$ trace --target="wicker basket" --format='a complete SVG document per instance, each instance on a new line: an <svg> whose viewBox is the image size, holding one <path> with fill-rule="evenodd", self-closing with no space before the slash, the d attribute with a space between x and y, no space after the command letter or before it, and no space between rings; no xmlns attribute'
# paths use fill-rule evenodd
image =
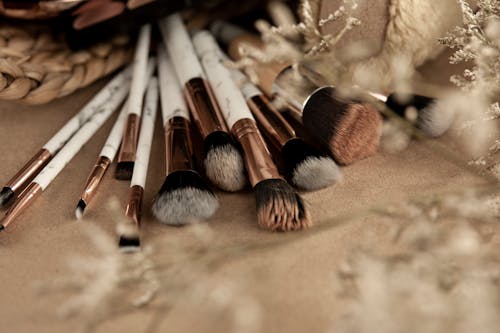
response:
<svg viewBox="0 0 500 333"><path fill-rule="evenodd" d="M27 104L41 104L69 94L78 89L84 87L114 71L130 61L132 48L128 37L118 37L106 43L102 43L85 50L76 52L71 51L65 42L63 36L54 36L47 27L25 26L17 26L0 24L0 100L6 100L15 101Z"/></svg>

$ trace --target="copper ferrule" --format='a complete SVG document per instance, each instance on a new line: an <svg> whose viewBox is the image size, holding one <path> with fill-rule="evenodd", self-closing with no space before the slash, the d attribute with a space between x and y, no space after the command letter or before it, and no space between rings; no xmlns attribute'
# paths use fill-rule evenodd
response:
<svg viewBox="0 0 500 333"><path fill-rule="evenodd" d="M166 176L175 171L184 170L195 170L192 141L190 135L189 120L183 117L177 117L170 118L165 125L164 131L165 135L166 159Z"/></svg>
<svg viewBox="0 0 500 333"><path fill-rule="evenodd" d="M232 133L240 143L244 152L244 159L246 168L250 182L253 186L262 181L268 179L273 179L282 178L279 173L277 168L273 161L271 156L260 133L254 120L246 118L244 118L235 123L232 128Z"/></svg>
<svg viewBox="0 0 500 333"><path fill-rule="evenodd" d="M129 188L128 198L128 202L125 214L135 225L140 226L141 221L142 205L143 196L144 190L141 186L135 185Z"/></svg>
<svg viewBox="0 0 500 333"><path fill-rule="evenodd" d="M140 127L141 117L136 114L132 113L128 115L121 144L120 149L118 156L118 162L131 161L135 161L136 155L137 145Z"/></svg>
<svg viewBox="0 0 500 333"><path fill-rule="evenodd" d="M22 192L14 203L9 209L6 213L4 218L0 223L5 227L15 220L43 191L40 185L37 183L31 182Z"/></svg>
<svg viewBox="0 0 500 333"><path fill-rule="evenodd" d="M210 134L217 131L221 131L228 132L223 116L211 89L207 82L201 78L194 78L185 83L184 93L189 106L192 117L194 122L204 139Z"/></svg>
<svg viewBox="0 0 500 333"><path fill-rule="evenodd" d="M96 162L92 171L87 179L81 198L87 205L95 195L98 187L102 179L111 163L110 159L104 156L99 156Z"/></svg>
<svg viewBox="0 0 500 333"><path fill-rule="evenodd" d="M274 147L279 150L291 139L296 137L295 131L287 121L280 113L270 102L264 95L256 95L247 100L248 105L251 111L259 125L259 127L263 134Z"/></svg>
<svg viewBox="0 0 500 333"><path fill-rule="evenodd" d="M36 176L47 164L53 157L51 153L47 150L42 148L33 156L31 160L26 163L9 181L5 187L7 187L17 194L31 181L32 181Z"/></svg>

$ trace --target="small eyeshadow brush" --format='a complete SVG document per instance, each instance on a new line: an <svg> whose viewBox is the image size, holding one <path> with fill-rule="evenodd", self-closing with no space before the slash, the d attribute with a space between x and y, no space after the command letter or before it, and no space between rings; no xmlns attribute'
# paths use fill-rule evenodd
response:
<svg viewBox="0 0 500 333"><path fill-rule="evenodd" d="M327 155L319 151L296 134L293 128L283 116L254 84L250 82L246 76L237 69L232 69L231 74L233 79L241 88L242 92L253 115L256 119L261 131L275 150L281 153L281 158L284 164L285 173L295 186L307 190L317 190L334 184L342 179L342 174L336 163Z"/></svg>
<svg viewBox="0 0 500 333"><path fill-rule="evenodd" d="M127 208L125 213L137 230L136 234L132 235L128 233L121 234L119 240L119 247L122 252L132 252L140 250L139 230L141 221L141 214L143 197L148 169L155 122L158 106L158 82L155 76L149 82L147 89L142 117L142 121L137 148L137 154L129 191Z"/></svg>
<svg viewBox="0 0 500 333"><path fill-rule="evenodd" d="M152 208L153 214L160 222L171 225L182 225L210 218L218 208L218 200L210 187L200 175L196 172L190 130L189 112L182 94L182 88L176 76L173 66L162 45L158 49L158 70L160 86L160 96L164 127L166 155L166 178L155 199Z"/></svg>
<svg viewBox="0 0 500 333"><path fill-rule="evenodd" d="M144 73L146 71L151 35L151 25L146 23L140 30L135 52L130 90L127 110L128 114L122 138L120 149L118 156L118 162L116 167L115 178L121 180L130 180L132 176L133 171L140 125L144 91L147 84L147 80L145 80Z"/></svg>
<svg viewBox="0 0 500 333"><path fill-rule="evenodd" d="M163 36L163 40L175 69L180 83L184 88L184 94L187 100L193 121L202 137L204 146L204 158L203 163L206 175L213 184L226 191L234 191L241 190L246 184L243 159L239 150L229 133L218 105L214 97L210 86L204 78L204 74L186 29L179 15L175 14L159 21L159 26Z"/></svg>
<svg viewBox="0 0 500 333"><path fill-rule="evenodd" d="M118 151L128 113L128 101L123 106L117 119L107 139L91 172L88 177L75 211L75 215L77 219L81 219L87 206L95 195L100 184L107 170L114 159ZM154 58L150 58L145 75L146 75L146 81L151 77L154 70Z"/></svg>
<svg viewBox="0 0 500 333"><path fill-rule="evenodd" d="M58 153L54 157L29 184L19 196L12 206L8 209L0 225L0 230L4 229L18 217L47 187L95 133L123 102L128 93L129 85L127 82L116 88L105 102L101 104L94 114L64 145Z"/></svg>
<svg viewBox="0 0 500 333"><path fill-rule="evenodd" d="M26 163L7 183L0 192L0 208L5 206L21 192L25 187L47 164L76 131L84 125L89 119L93 115L101 109L104 104L109 102L117 92L124 86L128 87L131 75L131 68L127 67L118 74L103 88L73 117Z"/></svg>
<svg viewBox="0 0 500 333"><path fill-rule="evenodd" d="M301 197L280 175L265 144L250 110L247 105L245 100L238 87L232 79L229 71L222 63L222 56L214 39L208 31L202 31L195 34L193 42L209 79L214 89L214 93L218 99L225 119L233 134L238 140L243 148L245 164L249 179L255 193L258 222L260 226L273 231L287 231L304 229L311 226L311 220L307 209Z"/></svg>

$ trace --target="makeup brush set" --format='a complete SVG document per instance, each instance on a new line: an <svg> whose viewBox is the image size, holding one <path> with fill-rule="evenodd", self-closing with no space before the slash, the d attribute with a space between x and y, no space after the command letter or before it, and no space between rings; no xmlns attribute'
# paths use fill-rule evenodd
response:
<svg viewBox="0 0 500 333"><path fill-rule="evenodd" d="M165 178L151 207L154 217L161 223L178 226L209 219L219 207L214 188L229 192L241 191L250 185L255 195L257 222L263 228L274 231L293 231L307 229L312 223L308 209L297 190L315 190L327 187L343 178L338 164L347 165L374 154L378 147L383 119L378 110L368 102L353 100L340 96L334 87L317 85L303 77L298 79L288 66L269 65L259 72L263 74L257 86L242 72L235 68L216 40L227 47L229 55L236 61L239 41L256 39L241 29L226 22L215 22L210 30L194 31L190 36L179 14L173 14L158 20L159 42L154 44L153 26L148 22L139 28L133 62L118 73L25 164L0 192L0 207L8 207L0 226L0 231L12 223L51 182L106 121L119 109L119 113L84 187L75 211L76 218L81 219L98 191L100 182L116 157L115 179L130 182L125 214L134 231L120 234L119 246L123 251L140 249L139 228L155 121L160 107L164 132L165 152ZM403 104L393 95L370 94L403 116L409 105L418 111L417 126L432 137L440 135L449 127L451 120L439 118L435 99L414 95ZM278 110L274 102L277 98L283 100L287 110ZM196 152L195 139L202 142L202 155ZM295 130L307 132L308 140L298 135Z"/></svg>

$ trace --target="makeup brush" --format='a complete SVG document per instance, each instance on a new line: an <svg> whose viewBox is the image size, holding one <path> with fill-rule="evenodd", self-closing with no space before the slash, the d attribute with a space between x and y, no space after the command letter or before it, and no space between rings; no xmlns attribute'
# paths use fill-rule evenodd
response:
<svg viewBox="0 0 500 333"><path fill-rule="evenodd" d="M100 184L106 172L116 155L119 147L128 113L128 103L126 102L123 106L117 119L108 137L90 174L88 177L75 211L75 215L77 219L82 219L85 209L95 195ZM154 58L150 58L145 75L146 75L145 82L151 77L155 67Z"/></svg>
<svg viewBox="0 0 500 333"><path fill-rule="evenodd" d="M57 154L30 183L19 196L18 198L5 214L0 226L1 231L16 219L47 187L86 143L113 113L124 100L128 93L129 87L129 83L124 83L114 90L106 101L99 106L95 113L64 145Z"/></svg>
<svg viewBox="0 0 500 333"><path fill-rule="evenodd" d="M155 122L158 106L158 82L155 76L149 82L147 89L140 133L137 149L137 154L129 191L127 208L125 213L137 230L140 228L142 204L149 162ZM128 233L120 234L119 243L120 250L124 252L132 252L140 249L140 240L138 231L136 235Z"/></svg>
<svg viewBox="0 0 500 333"><path fill-rule="evenodd" d="M203 163L206 175L213 184L226 191L234 191L241 190L246 184L243 159L238 148L229 133L218 105L212 93L211 88L204 78L204 74L185 27L179 15L175 14L160 21L159 26L163 36L163 40L180 82L184 89L184 94L187 100L190 111L195 124L202 137L204 146L204 158Z"/></svg>
<svg viewBox="0 0 500 333"><path fill-rule="evenodd" d="M155 199L152 208L153 215L162 223L173 225L180 225L210 218L215 212L218 207L218 200L208 185L196 171L192 143L190 135L189 113L182 94L182 89L169 58L161 45L158 49L158 70L160 85L160 94L165 135L166 157L166 178Z"/></svg>
<svg viewBox="0 0 500 333"><path fill-rule="evenodd" d="M340 169L332 159L327 155L319 151L300 137L298 137L290 124L254 84L250 82L246 76L236 69L230 70L233 81L240 86L242 92L253 115L256 119L261 131L275 150L281 152L281 157L284 163L285 173L295 186L307 190L315 190L329 186L341 180L342 176ZM224 57L224 60L229 60Z"/></svg>
<svg viewBox="0 0 500 333"><path fill-rule="evenodd" d="M265 144L250 110L247 105L245 100L238 87L232 80L229 70L221 63L221 55L214 39L208 31L202 31L195 34L193 42L209 80L214 88L214 93L218 100L225 102L220 104L223 115L234 136L238 139L243 149L246 169L255 194L258 222L260 226L275 231L285 231L298 230L310 227L311 223L309 213L301 197L280 175Z"/></svg>
<svg viewBox="0 0 500 333"><path fill-rule="evenodd" d="M125 127L122 138L115 174L115 178L121 180L131 180L136 153L138 136L140 127L144 88L147 83L144 76L147 67L147 63L151 34L151 25L146 23L140 30L135 52L133 67L132 78L128 103L128 114Z"/></svg>
<svg viewBox="0 0 500 333"><path fill-rule="evenodd" d="M19 194L32 179L40 172L59 150L70 137L94 114L106 103L124 86L128 86L131 74L131 68L127 67L118 74L103 88L74 116L27 162L7 183L0 192L0 208L6 206L15 196Z"/></svg>
<svg viewBox="0 0 500 333"><path fill-rule="evenodd" d="M305 129L315 141L331 154L338 163L346 165L372 155L376 152L380 140L382 120L377 110L370 104L348 99L340 96L335 88L329 86L319 87L297 72L286 63L278 64L258 64L252 69L257 77L259 88L270 98L279 97L287 103L292 114L303 123ZM239 28L225 22L219 22L212 30L218 32L217 37L222 38L227 45L238 43L240 47L232 46L237 50L241 48L241 35L236 32ZM237 61L241 57L241 53L233 52L230 56ZM234 34L221 33L225 29L234 30ZM256 47L262 47L262 44L250 43Z"/></svg>

